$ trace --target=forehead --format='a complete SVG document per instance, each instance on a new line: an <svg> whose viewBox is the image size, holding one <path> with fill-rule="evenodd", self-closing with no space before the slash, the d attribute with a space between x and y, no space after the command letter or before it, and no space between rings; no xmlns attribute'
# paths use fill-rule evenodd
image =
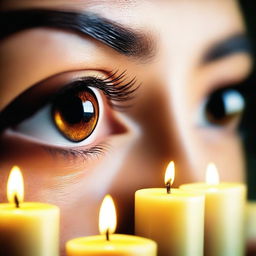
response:
<svg viewBox="0 0 256 256"><path fill-rule="evenodd" d="M206 50L217 42L236 34L238 34L244 31L244 26L239 8L236 0L144 0L78 0L74 1L66 0L4 0L2 3L2 10L27 9L48 9L70 11L82 13L85 12L91 12L118 23L135 31L151 36L157 47L164 58L170 60L176 65L179 60L183 58L187 60L187 56L197 61Z"/></svg>
<svg viewBox="0 0 256 256"><path fill-rule="evenodd" d="M179 27L183 24L191 25L195 24L199 25L198 22L203 26L212 23L221 24L225 26L228 20L236 26L238 23L233 21L241 18L236 0L152 0L77 0L73 1L67 0L2 0L0 6L2 10L22 8L48 8L83 12L84 11L91 11L102 15L107 18L122 22L123 23L130 24L136 27L143 26L148 26L152 25L157 26L158 24L170 26L171 29ZM221 29L222 25L218 27Z"/></svg>
<svg viewBox="0 0 256 256"><path fill-rule="evenodd" d="M65 10L83 12L93 12L104 17L135 29L148 31L153 34L161 41L161 37L172 39L172 45L175 41L185 40L185 38L191 40L200 37L199 35L203 33L200 39L208 38L211 40L217 35L224 38L229 33L235 33L243 30L243 24L238 6L236 0L156 0L77 0L73 1L67 0L3 0L0 5L2 10L10 9L47 8L58 10Z"/></svg>
<svg viewBox="0 0 256 256"><path fill-rule="evenodd" d="M104 5L112 5L114 4L115 6L124 7L130 5L134 5L139 0L77 0L73 1L67 0L2 0L0 4L2 8L13 8L34 7L54 7L71 8L80 9L86 7Z"/></svg>

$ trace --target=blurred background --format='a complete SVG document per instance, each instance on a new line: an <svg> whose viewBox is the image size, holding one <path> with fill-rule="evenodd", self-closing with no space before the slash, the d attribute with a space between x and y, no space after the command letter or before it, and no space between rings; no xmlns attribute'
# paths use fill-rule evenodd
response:
<svg viewBox="0 0 256 256"><path fill-rule="evenodd" d="M249 186L249 199L256 200L256 135L256 85L255 87L256 81L256 70L254 64L254 71L252 75L248 84L248 88L245 89L246 96L247 100L247 109L244 116L243 120L241 124L241 131L244 142L245 152L246 152L247 168L248 172L247 174L247 178ZM255 52L256 46L256 0L240 0L240 2L245 18L248 30L249 37L251 38L254 49L254 60L256 56Z"/></svg>

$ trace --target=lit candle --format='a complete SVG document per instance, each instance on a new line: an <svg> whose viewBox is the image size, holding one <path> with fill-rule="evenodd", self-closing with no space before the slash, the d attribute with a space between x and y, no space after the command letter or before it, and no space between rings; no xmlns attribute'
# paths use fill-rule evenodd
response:
<svg viewBox="0 0 256 256"><path fill-rule="evenodd" d="M206 198L205 205L205 255L210 256L240 256L244 255L245 251L244 225L246 192L246 187L244 184L236 183L219 183L219 177L218 172L214 164L209 164L207 168L206 177L206 183L194 183L182 185L180 188L186 191L197 191L205 193Z"/></svg>
<svg viewBox="0 0 256 256"><path fill-rule="evenodd" d="M23 202L24 195L23 182L23 178L19 168L15 166L12 170L9 177L7 188L7 194L9 202L0 204L0 255L23 256L55 256L59 255L59 211L58 207L52 205L32 202Z"/></svg>
<svg viewBox="0 0 256 256"><path fill-rule="evenodd" d="M103 256L107 255L116 256L156 256L157 252L157 246L155 242L151 240L145 238L134 236L128 235L114 234L116 227L116 215L114 203L111 197L108 194L104 199L100 210L99 219L99 228L101 235L85 237L77 238L69 241L66 245L67 256L88 256L86 255L95 256Z"/></svg>
<svg viewBox="0 0 256 256"><path fill-rule="evenodd" d="M204 221L204 194L183 191L179 189L175 189L171 187L174 180L174 163L171 161L166 170L165 181L166 188L151 188L138 190L135 194L135 231L137 235L143 236L155 240L158 245L158 256L165 256L170 255L179 256L199 256L203 255L203 243Z"/></svg>

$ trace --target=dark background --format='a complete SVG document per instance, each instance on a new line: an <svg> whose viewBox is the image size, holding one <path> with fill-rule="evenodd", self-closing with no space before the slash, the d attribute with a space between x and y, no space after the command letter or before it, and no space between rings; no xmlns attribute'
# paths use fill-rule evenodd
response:
<svg viewBox="0 0 256 256"><path fill-rule="evenodd" d="M256 69L254 64L254 71L251 77L248 85L247 102L247 106L244 117L242 121L241 128L242 137L243 137L247 166L247 178L249 186L248 190L249 194L249 199L256 200L256 103L255 105L256 99ZM254 53L254 60L256 56L255 52L256 46L256 0L240 0L240 2L244 15L247 26L249 36L252 42Z"/></svg>

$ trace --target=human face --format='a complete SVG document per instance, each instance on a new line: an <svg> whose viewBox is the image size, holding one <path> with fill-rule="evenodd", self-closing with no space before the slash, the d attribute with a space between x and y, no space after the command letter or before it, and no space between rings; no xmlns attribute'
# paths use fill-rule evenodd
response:
<svg viewBox="0 0 256 256"><path fill-rule="evenodd" d="M71 29L40 26L14 33L2 40L0 46L0 93L1 97L0 109L3 113L19 95L23 105L16 105L14 119L23 114L21 120L5 125L1 135L0 176L1 187L5 188L10 168L17 164L22 170L25 182L26 200L48 202L60 206L62 215L61 232L62 249L67 239L97 233L98 214L99 206L104 195L108 192L114 197L118 211L118 224L120 232L132 232L133 208L134 193L138 188L163 186L163 177L166 166L171 159L176 162L176 178L174 186L187 182L204 180L205 168L208 162L213 162L217 165L222 180L233 181L240 181L244 179L244 167L241 144L237 131L238 120L243 107L241 95L227 89L243 82L251 71L251 59L244 35L244 26L237 3L233 0L209 0L205 1L193 0L152 1L148 0L132 1L90 1L82 0L73 2L65 0L50 1L28 0L9 0L2 3L2 10L7 10L35 8L77 12L96 15L100 22L106 23L106 19L126 32L131 32L129 39L133 38L132 42L125 42L130 52L118 47L122 36L110 46L109 41L75 32ZM96 99L99 111L97 124L87 136L77 138L81 142L74 142L56 122L50 108L64 112L56 102L44 100L45 97L56 93L63 104L69 95L78 99L78 91L69 89L64 95L58 93L64 86L86 77L82 88L90 87L93 92L84 90ZM223 95L229 95L241 104L236 111L225 109L219 117L212 105L220 104ZM120 86L128 84L133 85L125 91L120 91ZM70 104L73 116L77 109L71 99ZM115 74L108 80L110 87L102 82L112 74ZM0 193L1 201L6 200L6 193ZM117 88L112 95L112 99L109 95L113 87ZM115 81L125 70L124 77ZM118 102L119 108L112 108ZM25 111L32 111L32 116ZM47 104L38 105L42 101ZM107 86L109 91L104 90Z"/></svg>

